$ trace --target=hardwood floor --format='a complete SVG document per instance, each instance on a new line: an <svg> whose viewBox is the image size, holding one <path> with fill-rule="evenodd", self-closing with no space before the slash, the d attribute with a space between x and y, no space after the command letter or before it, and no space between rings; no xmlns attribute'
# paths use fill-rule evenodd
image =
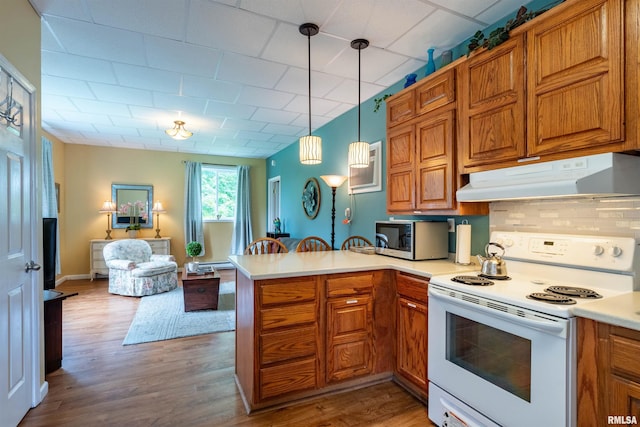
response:
<svg viewBox="0 0 640 427"><path fill-rule="evenodd" d="M87 280L65 282L57 289L80 294L63 302L63 357L62 368L48 375L49 393L41 404L28 412L19 426L84 426L89 425L128 426L391 426L409 427L430 425L425 407L395 384L390 382L342 394L318 398L276 410L247 416L234 380L234 331L127 346L121 346L139 302L138 298L111 295L107 291L107 279L99 279L92 282ZM234 270L222 271L222 280L234 280Z"/></svg>

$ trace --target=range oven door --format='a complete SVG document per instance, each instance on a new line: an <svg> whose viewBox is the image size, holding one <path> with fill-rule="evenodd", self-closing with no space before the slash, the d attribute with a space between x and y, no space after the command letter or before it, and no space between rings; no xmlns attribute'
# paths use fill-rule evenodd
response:
<svg viewBox="0 0 640 427"><path fill-rule="evenodd" d="M484 425L484 416L499 425L528 427L551 426L575 426L575 323L573 319L563 319L451 290L432 284L429 290L429 324L428 373L429 381L443 391L443 395L429 393L429 417L439 425L443 424L448 407L465 407L460 413L452 414L468 425ZM447 395L453 396L447 403Z"/></svg>

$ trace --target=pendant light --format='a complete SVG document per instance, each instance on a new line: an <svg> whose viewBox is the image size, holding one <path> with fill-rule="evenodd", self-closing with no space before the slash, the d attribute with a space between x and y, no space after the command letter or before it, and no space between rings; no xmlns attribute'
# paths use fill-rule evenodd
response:
<svg viewBox="0 0 640 427"><path fill-rule="evenodd" d="M353 142L349 145L348 156L348 165L352 168L365 168L369 166L369 156L370 158L369 144L361 140L360 134L361 124L361 51L369 46L369 41L365 39L356 39L351 42L351 47L358 50L358 137L357 141Z"/></svg>
<svg viewBox="0 0 640 427"><path fill-rule="evenodd" d="M310 23L305 23L299 26L299 32L308 37L308 99L309 121L309 134L300 138L299 142L300 146L300 163L307 165L320 164L322 161L322 141L320 137L311 135L312 128L311 121L311 52L310 37L319 33L319 28L316 24Z"/></svg>

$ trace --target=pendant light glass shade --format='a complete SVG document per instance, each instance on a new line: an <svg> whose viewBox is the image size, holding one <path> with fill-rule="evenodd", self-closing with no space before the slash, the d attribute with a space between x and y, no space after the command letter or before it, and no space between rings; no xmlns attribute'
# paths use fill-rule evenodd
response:
<svg viewBox="0 0 640 427"><path fill-rule="evenodd" d="M358 50L358 140L349 144L348 157L348 166L351 168L367 168L369 165L369 144L361 140L360 136L361 120L361 51L370 45L367 39L356 39L351 42L351 47Z"/></svg>
<svg viewBox="0 0 640 427"><path fill-rule="evenodd" d="M369 143L360 141L350 143L348 153L348 163L349 167L356 168L365 168L369 166L370 152L370 147Z"/></svg>
<svg viewBox="0 0 640 427"><path fill-rule="evenodd" d="M191 137L193 133L185 129L184 125L186 125L184 121L178 120L174 121L175 126L173 128L165 130L165 133L174 139L179 140L185 140Z"/></svg>
<svg viewBox="0 0 640 427"><path fill-rule="evenodd" d="M307 135L300 138L299 142L300 146L300 163L307 165L320 164L322 161L322 141L320 137L311 135Z"/></svg>
<svg viewBox="0 0 640 427"><path fill-rule="evenodd" d="M299 26L299 32L307 37L308 41L308 108L309 116L308 120L309 126L309 131L308 135L299 138L300 152L299 158L301 163L307 165L320 164L322 161L322 141L320 137L311 135L312 130L311 117L311 47L310 40L311 36L318 34L319 28L316 24L310 23L306 23Z"/></svg>

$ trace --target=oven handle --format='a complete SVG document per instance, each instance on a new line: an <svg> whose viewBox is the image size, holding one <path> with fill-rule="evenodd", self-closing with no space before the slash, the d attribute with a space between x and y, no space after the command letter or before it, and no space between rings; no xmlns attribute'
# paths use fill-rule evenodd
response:
<svg viewBox="0 0 640 427"><path fill-rule="evenodd" d="M555 322L550 320L539 320L539 321L503 313L503 312L491 309L485 310L479 310L478 305L473 303L462 300L439 293L429 289L428 293L430 298L461 306L483 314L489 314L495 317L512 321L517 319L518 323L523 324L536 329L556 333L564 332L565 328L564 323Z"/></svg>

